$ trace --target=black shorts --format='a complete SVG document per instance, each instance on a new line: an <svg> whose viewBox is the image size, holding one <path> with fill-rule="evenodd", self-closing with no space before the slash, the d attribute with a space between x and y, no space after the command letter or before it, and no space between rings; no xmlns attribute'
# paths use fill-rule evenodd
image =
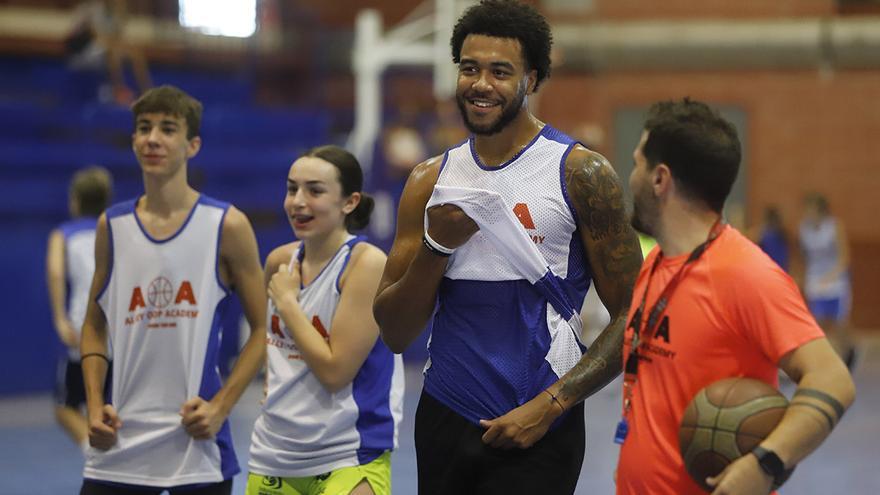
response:
<svg viewBox="0 0 880 495"><path fill-rule="evenodd" d="M530 448L505 450L497 449L484 444L481 439L485 430L462 417L423 391L419 403L415 420L415 441L418 471L418 491L420 495L475 494L484 495L499 494L546 494L561 495L574 493L583 462L585 445L585 429L582 403L572 408L560 424Z"/></svg>
<svg viewBox="0 0 880 495"><path fill-rule="evenodd" d="M105 483L87 479L84 481L80 491L80 495L158 495L167 490L170 495L230 495L232 490L232 479L226 480L222 482L196 485L188 485L169 488L164 488L146 487L113 483Z"/></svg>
<svg viewBox="0 0 880 495"><path fill-rule="evenodd" d="M66 357L59 361L56 379L55 393L54 393L56 405L78 409L85 404L86 400L84 382L81 363L70 360ZM105 400L109 399L112 388L112 362L108 366L107 376L105 380L104 392Z"/></svg>

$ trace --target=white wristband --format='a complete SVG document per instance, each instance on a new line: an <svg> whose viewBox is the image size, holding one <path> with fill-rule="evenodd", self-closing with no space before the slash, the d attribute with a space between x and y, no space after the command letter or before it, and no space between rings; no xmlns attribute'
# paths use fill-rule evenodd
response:
<svg viewBox="0 0 880 495"><path fill-rule="evenodd" d="M446 247L440 244L436 241L432 239L428 233L427 229L425 229L424 234L424 240L428 243L429 247L433 248L435 250L448 256L454 253L455 249Z"/></svg>

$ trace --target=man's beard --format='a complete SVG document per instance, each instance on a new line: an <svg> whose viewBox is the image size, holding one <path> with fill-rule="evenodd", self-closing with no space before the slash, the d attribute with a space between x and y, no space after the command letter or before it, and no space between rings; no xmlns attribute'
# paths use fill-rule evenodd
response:
<svg viewBox="0 0 880 495"><path fill-rule="evenodd" d="M655 237L656 235L653 231L653 219L650 212L656 213L656 205L646 201L639 201L638 197L634 194L633 209L630 220L632 227L639 232L648 236Z"/></svg>
<svg viewBox="0 0 880 495"><path fill-rule="evenodd" d="M517 117L525 99L525 87L523 86L517 93L513 101L505 105L502 100L501 114L496 121L485 125L479 125L474 123L469 120L466 107L468 98L462 95L456 97L456 101L463 120L468 130L475 135L490 136L499 133Z"/></svg>

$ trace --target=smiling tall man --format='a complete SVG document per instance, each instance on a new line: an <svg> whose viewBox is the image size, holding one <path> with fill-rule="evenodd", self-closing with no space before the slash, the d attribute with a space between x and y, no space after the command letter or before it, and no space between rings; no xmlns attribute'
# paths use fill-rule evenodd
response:
<svg viewBox="0 0 880 495"><path fill-rule="evenodd" d="M187 183L187 163L201 148L199 130L203 105L176 87L164 86L147 91L132 107L135 127L131 145L141 169L145 194L111 207L99 218L96 231L95 270L81 343L82 364L86 390L90 445L80 495L185 493L189 495L229 495L238 466L226 417L262 363L265 351L265 309L267 302L255 236L246 215L230 205L201 195ZM238 293L252 332L226 384L221 386L217 363L222 315L232 288ZM112 396L104 398L103 391L109 358L108 333L113 355Z"/></svg>
<svg viewBox="0 0 880 495"><path fill-rule="evenodd" d="M455 26L451 42L453 59L459 67L456 97L464 122L473 135L465 142L417 166L409 177L400 203L396 236L374 304L374 312L384 340L394 352L402 352L434 316L424 388L416 415L416 443L420 494L474 493L573 493L584 456L583 400L620 374L622 338L632 287L642 261L638 242L626 216L620 180L606 159L536 118L527 108L528 98L550 74L551 33L545 19L534 8L516 1L486 0L466 11ZM585 355L579 341L577 314L592 280L613 319ZM525 239L523 249L509 251L504 240L514 244ZM525 274L536 267L548 271L542 278Z"/></svg>

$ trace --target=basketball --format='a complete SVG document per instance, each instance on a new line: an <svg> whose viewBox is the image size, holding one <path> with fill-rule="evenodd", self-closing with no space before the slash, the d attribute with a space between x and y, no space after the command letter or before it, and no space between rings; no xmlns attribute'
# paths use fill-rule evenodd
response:
<svg viewBox="0 0 880 495"><path fill-rule="evenodd" d="M715 476L722 472L728 464L752 450L773 430L783 417L788 404L787 399L773 387L764 382L755 379L740 377L719 380L700 390L691 401L684 413L679 432L680 451L688 474L707 492L713 491L706 483L706 478Z"/></svg>

